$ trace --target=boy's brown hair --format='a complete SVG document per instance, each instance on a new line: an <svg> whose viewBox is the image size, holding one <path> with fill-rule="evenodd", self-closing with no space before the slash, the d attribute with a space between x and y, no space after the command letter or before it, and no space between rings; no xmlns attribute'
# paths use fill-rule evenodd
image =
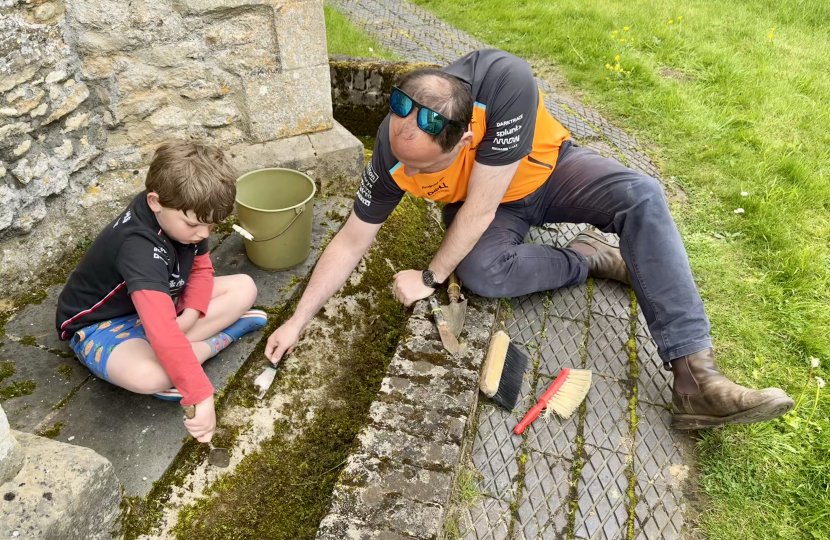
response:
<svg viewBox="0 0 830 540"><path fill-rule="evenodd" d="M193 211L199 221L206 223L219 223L228 217L233 211L236 193L237 172L220 148L196 142L176 141L166 141L157 148L147 174L145 185L148 192L156 192L159 196L159 201L162 206L185 212Z"/></svg>

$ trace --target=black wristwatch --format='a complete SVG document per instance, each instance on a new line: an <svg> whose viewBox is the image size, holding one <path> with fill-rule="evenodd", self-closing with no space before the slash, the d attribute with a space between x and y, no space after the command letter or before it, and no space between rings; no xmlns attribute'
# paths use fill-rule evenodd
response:
<svg viewBox="0 0 830 540"><path fill-rule="evenodd" d="M422 280L425 286L435 289L439 288L440 282L438 282L434 273L430 269L425 269L422 273Z"/></svg>

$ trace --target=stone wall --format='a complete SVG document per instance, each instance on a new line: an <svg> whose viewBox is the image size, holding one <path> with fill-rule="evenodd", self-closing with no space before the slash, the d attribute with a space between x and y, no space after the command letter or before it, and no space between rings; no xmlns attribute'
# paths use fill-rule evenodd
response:
<svg viewBox="0 0 830 540"><path fill-rule="evenodd" d="M379 126L389 111L389 99L392 87L398 84L403 76L411 70L423 67L439 67L435 65L362 59L343 56L332 56L330 63L330 75L332 83L332 99L334 118L356 135L374 137Z"/></svg>
<svg viewBox="0 0 830 540"><path fill-rule="evenodd" d="M0 292L0 299L24 291L36 270L56 262L83 237L92 237L143 184L145 167L155 145L167 138L200 138L239 151L245 147L331 129L333 124L322 0L72 0L0 0Z"/></svg>

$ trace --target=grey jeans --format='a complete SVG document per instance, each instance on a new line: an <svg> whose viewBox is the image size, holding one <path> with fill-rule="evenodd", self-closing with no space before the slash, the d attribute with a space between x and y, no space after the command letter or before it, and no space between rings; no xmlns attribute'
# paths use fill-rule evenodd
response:
<svg viewBox="0 0 830 540"><path fill-rule="evenodd" d="M621 254L628 267L634 291L662 360L666 362L711 347L710 325L693 279L684 246L659 183L656 179L629 169L614 161L566 140L551 176L538 190L520 200L500 205L493 221L474 248L455 270L470 291L484 297L512 297L580 284L587 280L588 269L585 257L574 250L542 245L523 243L530 227L550 223L588 223L605 232L619 234ZM450 224L463 203L454 203L444 206L443 216L446 223Z"/></svg>

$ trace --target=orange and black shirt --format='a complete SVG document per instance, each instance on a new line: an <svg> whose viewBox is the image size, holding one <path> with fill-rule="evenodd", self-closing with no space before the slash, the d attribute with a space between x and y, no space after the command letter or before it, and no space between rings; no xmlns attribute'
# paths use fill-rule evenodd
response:
<svg viewBox="0 0 830 540"><path fill-rule="evenodd" d="M415 196L449 203L466 200L468 182L475 162L495 167L522 161L501 202L505 203L519 200L532 193L546 181L554 168L562 142L569 137L568 131L548 113L529 66L524 60L503 51L490 49L476 51L465 56L442 70L466 82L471 89L474 101L472 124L474 142L460 151L455 161L446 169L433 173L420 173L410 177L405 174L403 166L392 152L389 137L389 115L384 119L378 131L372 158L365 168L354 206L356 214L362 221L375 224L384 222L407 192Z"/></svg>

